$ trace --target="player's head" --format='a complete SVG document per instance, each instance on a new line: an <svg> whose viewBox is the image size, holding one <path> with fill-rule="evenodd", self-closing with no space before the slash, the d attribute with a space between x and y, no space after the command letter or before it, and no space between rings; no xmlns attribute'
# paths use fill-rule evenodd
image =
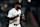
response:
<svg viewBox="0 0 40 27"><path fill-rule="evenodd" d="M19 9L21 8L21 3L17 2L15 4L15 8L16 6L18 10Z"/></svg>

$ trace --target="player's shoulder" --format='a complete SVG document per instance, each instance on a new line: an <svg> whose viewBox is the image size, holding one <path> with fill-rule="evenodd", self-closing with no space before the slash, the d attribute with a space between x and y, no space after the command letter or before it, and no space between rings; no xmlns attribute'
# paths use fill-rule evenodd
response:
<svg viewBox="0 0 40 27"><path fill-rule="evenodd" d="M13 8L9 11L11 11L15 10L15 8Z"/></svg>
<svg viewBox="0 0 40 27"><path fill-rule="evenodd" d="M18 10L21 11L21 9Z"/></svg>
<svg viewBox="0 0 40 27"><path fill-rule="evenodd" d="M10 11L14 11L15 8L10 9L12 10L8 10Z"/></svg>

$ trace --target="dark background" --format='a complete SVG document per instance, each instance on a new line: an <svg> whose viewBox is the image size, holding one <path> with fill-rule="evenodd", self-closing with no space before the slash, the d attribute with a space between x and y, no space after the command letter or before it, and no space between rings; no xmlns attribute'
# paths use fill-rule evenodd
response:
<svg viewBox="0 0 40 27"><path fill-rule="evenodd" d="M25 20L23 24L27 25L25 26L28 27L40 27L40 0L31 0L31 2L29 2L26 0L22 0L22 6L21 11L22 9L22 14L26 15L25 16ZM7 27L6 24L8 24L8 20L6 16L7 16L8 11L15 6L15 3L19 0L0 0L0 27ZM9 6L7 8L3 8L5 7L2 5L7 4Z"/></svg>

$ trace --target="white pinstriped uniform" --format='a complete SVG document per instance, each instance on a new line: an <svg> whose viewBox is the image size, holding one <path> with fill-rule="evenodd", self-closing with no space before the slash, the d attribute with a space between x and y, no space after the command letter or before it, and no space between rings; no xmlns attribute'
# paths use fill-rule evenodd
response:
<svg viewBox="0 0 40 27"><path fill-rule="evenodd" d="M20 23L20 19L21 11L19 8L18 11L14 8L13 8L7 13L9 14L6 16L10 18L15 16L18 15L20 16L14 19L17 19L17 21L11 24L9 23L9 27L21 27ZM19 24L17 26L13 25L15 24ZM8 21L10 22L12 21Z"/></svg>

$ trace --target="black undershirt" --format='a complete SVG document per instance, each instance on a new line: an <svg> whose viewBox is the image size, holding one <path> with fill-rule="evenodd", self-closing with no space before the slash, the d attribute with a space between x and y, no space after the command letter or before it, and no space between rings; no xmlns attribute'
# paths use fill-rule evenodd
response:
<svg viewBox="0 0 40 27"><path fill-rule="evenodd" d="M17 16L10 18L7 19L12 20L18 17L15 17Z"/></svg>

